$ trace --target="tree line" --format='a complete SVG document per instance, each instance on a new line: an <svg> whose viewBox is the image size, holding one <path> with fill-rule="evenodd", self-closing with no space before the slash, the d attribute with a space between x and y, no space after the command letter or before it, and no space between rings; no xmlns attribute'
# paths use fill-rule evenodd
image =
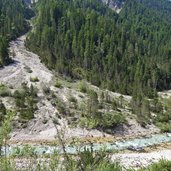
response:
<svg viewBox="0 0 171 171"><path fill-rule="evenodd" d="M151 1L131 0L127 0L124 5L121 12L117 14L101 2L97 0L92 1L88 0L83 1L79 0L40 0L36 7L37 13L34 32L30 33L27 39L27 46L33 51L40 55L42 60L49 68L54 69L60 73L67 75L75 79L80 79L85 78L95 85L125 94L134 95L141 94L152 98L156 96L156 90L170 89L171 71L171 58L170 60L171 50L170 48L171 42L170 18L171 2L164 0Z"/></svg>

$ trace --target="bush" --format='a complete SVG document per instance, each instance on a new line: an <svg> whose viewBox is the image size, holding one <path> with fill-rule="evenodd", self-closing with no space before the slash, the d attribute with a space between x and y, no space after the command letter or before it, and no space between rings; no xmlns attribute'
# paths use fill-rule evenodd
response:
<svg viewBox="0 0 171 171"><path fill-rule="evenodd" d="M70 102L77 103L77 99L73 96L70 96L69 99Z"/></svg>
<svg viewBox="0 0 171 171"><path fill-rule="evenodd" d="M171 132L171 123L164 122L162 123L163 122L159 122L155 124L160 128L162 132Z"/></svg>
<svg viewBox="0 0 171 171"><path fill-rule="evenodd" d="M55 87L60 88L62 88L62 85L60 81L58 80L56 80L55 85Z"/></svg>
<svg viewBox="0 0 171 171"><path fill-rule="evenodd" d="M86 127L90 129L96 128L97 126L97 120L85 117L81 117L79 120L79 126L83 128Z"/></svg>
<svg viewBox="0 0 171 171"><path fill-rule="evenodd" d="M155 122L157 126L161 129L162 132L170 132L171 130L171 113L169 112L167 113L158 114L156 118L155 117Z"/></svg>
<svg viewBox="0 0 171 171"><path fill-rule="evenodd" d="M0 96L2 97L6 97L11 96L11 92L10 92L9 88L4 85L0 85Z"/></svg>
<svg viewBox="0 0 171 171"><path fill-rule="evenodd" d="M65 115L67 114L66 106L64 102L60 99L57 99L56 103L57 109L60 114Z"/></svg>
<svg viewBox="0 0 171 171"><path fill-rule="evenodd" d="M22 119L29 120L34 118L34 111L31 109L27 109L29 108L25 109L22 109L20 112L20 118Z"/></svg>
<svg viewBox="0 0 171 171"><path fill-rule="evenodd" d="M76 68L74 69L73 69L72 73L75 79L81 79L85 78L86 75L84 69L82 68Z"/></svg>
<svg viewBox="0 0 171 171"><path fill-rule="evenodd" d="M21 90L16 90L13 95L13 96L15 99L16 106L19 113L20 118L25 120L29 120L34 118L34 113L37 109L37 89L32 86L34 85L29 86L31 87L23 86Z"/></svg>
<svg viewBox="0 0 171 171"><path fill-rule="evenodd" d="M114 99L112 101L112 108L113 110L117 110L118 106L118 102Z"/></svg>
<svg viewBox="0 0 171 171"><path fill-rule="evenodd" d="M39 82L39 81L38 77L30 77L30 81L33 82Z"/></svg>
<svg viewBox="0 0 171 171"><path fill-rule="evenodd" d="M90 129L99 127L102 128L106 128L117 127L115 126L120 125L126 123L126 119L124 115L122 113L116 112L111 112L103 113L98 111L96 114L91 117L92 116L87 115L83 117L81 117L79 123L81 127L86 127L90 128Z"/></svg>
<svg viewBox="0 0 171 171"><path fill-rule="evenodd" d="M126 122L125 115L124 117L122 113L114 112L110 112L102 114L102 118L100 119L99 120L99 125L103 127L111 127L116 126L120 124L122 124Z"/></svg>
<svg viewBox="0 0 171 171"><path fill-rule="evenodd" d="M82 93L87 93L88 91L88 87L86 83L87 82L81 81L83 82L80 82L79 88Z"/></svg>
<svg viewBox="0 0 171 171"><path fill-rule="evenodd" d="M169 122L167 121L171 120L171 113L169 112L166 113L158 114L156 118L155 119L156 122Z"/></svg>

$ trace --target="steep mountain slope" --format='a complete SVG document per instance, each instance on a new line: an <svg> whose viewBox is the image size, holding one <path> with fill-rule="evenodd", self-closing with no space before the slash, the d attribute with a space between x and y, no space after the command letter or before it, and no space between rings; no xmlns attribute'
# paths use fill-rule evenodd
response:
<svg viewBox="0 0 171 171"><path fill-rule="evenodd" d="M29 35L27 41L27 46L32 50L40 55L43 62L45 62L49 68L52 68L65 75L69 75L73 78L84 78L96 85L126 94L134 95L135 99L139 96L147 96L153 98L156 94L156 90L170 89L171 70L170 59L170 43L171 45L170 28L171 25L168 19L171 13L164 14L171 9L171 5L169 1L162 0L152 1L128 0L124 4L121 13L117 14L102 3L96 0L92 1L86 0L83 2L79 0L73 1L59 1L49 0L51 1L40 0L37 5L38 15L35 22L35 31ZM160 10L157 9L161 6Z"/></svg>

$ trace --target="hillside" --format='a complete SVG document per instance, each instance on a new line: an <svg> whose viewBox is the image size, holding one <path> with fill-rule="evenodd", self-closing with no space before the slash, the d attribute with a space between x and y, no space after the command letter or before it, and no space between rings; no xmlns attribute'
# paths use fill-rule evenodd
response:
<svg viewBox="0 0 171 171"><path fill-rule="evenodd" d="M14 62L13 67L3 69L0 74L2 83L1 88L2 103L4 103L7 109L13 108L16 113L16 117L15 128L17 132L13 138L16 139L25 136L23 140L32 138L34 134L47 133L53 129L51 139L56 133L56 129L53 120L59 118L65 119L62 121L59 119L59 123L65 122L69 128L78 128L78 133L84 129L95 129L99 131L99 136L102 133L136 136L140 134L149 134L160 131L156 127L160 128L162 132L166 132L170 131L170 99L168 99L161 94L156 93L158 83L159 69L154 67L152 71L146 70L146 66L151 67L150 60L155 60L151 57L149 62L145 64L145 56L143 62L140 57L134 55L134 50L126 53L127 49L127 44L139 44L130 37L123 37L119 26L122 27L126 15L131 22L134 22L131 15L145 6L140 6L141 1L137 1L136 7L130 15L130 16L125 14L130 5L135 5L128 1L125 2L119 15L99 1L92 3L85 1L83 5L78 1L71 2L65 1L57 3L59 1L42 1L38 3L36 8L42 14L37 16L33 22L33 29L28 35L26 39L26 45L33 50L40 54L41 59L52 71L47 70L40 62L35 54L30 53L24 46L25 36L18 39L10 45L10 49ZM133 83L132 92L132 97L109 91L107 87L112 89L116 88L115 84L119 83L129 78L129 72L125 73L124 67L129 69L136 79L126 84L117 85L120 91L124 86L126 91ZM116 56L108 53L109 51L119 49L121 44L119 40L122 36L124 45L123 52L126 56ZM99 88L88 83L84 79L86 78L94 83L103 83ZM156 87L150 88L150 72L153 76L151 80ZM128 66L128 60L123 63L122 58L125 60L132 58L132 64ZM148 79L148 88L140 86ZM71 83L66 83L62 85L61 80L69 79ZM138 57L138 68L133 68L137 57ZM149 78L143 75L143 80L141 81L142 72L148 74ZM105 29L98 28L100 23L102 27L106 23ZM154 6L152 6L150 11L153 15ZM127 36L134 34L137 32L129 33L128 31ZM140 66L140 60L144 64ZM155 98L150 100L148 96ZM109 42L112 37L113 43ZM82 50L84 53L79 56ZM114 74L115 70L119 75ZM150 40L146 40L153 45ZM119 69L119 65L124 70ZM124 79L119 79L122 75ZM65 84L70 85L67 88ZM77 21L77 25L73 24ZM99 73L101 77L97 77ZM99 80L103 78L103 82ZM141 52L137 51L138 55ZM27 133L29 138L26 138ZM106 70L105 74L102 72ZM110 72L110 79L108 77ZM89 25L94 22L95 24Z"/></svg>
<svg viewBox="0 0 171 171"><path fill-rule="evenodd" d="M165 90L170 88L170 41L170 22L164 16L166 15L164 10L158 10L157 6L162 4L164 9L168 11L171 6L170 2L166 1L155 1L155 6L145 1L130 0L126 1L119 15L97 0L90 2L87 0L82 3L78 0L74 1L42 1L37 4L38 15L35 21L35 30L27 37L27 46L33 51L39 54L42 60L49 68L54 69L60 73L69 76L74 79L80 79L85 78L93 84L108 89L130 95L134 95L136 100L138 95L153 98L156 96L156 90ZM167 18L170 17L168 12Z"/></svg>
<svg viewBox="0 0 171 171"><path fill-rule="evenodd" d="M164 169L170 171L171 133L171 64L170 56L171 32L170 28L171 24L171 2L166 0L54 0L41 0L37 1L25 0L0 0L0 133L0 170L5 171L33 170L96 171L101 171L148 170L155 171Z"/></svg>

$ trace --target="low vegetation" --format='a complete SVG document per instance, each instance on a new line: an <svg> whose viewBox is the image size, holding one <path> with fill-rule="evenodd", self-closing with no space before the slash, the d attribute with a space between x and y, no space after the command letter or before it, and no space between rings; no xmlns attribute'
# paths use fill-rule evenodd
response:
<svg viewBox="0 0 171 171"><path fill-rule="evenodd" d="M14 148L13 153L11 158L3 157L0 158L0 166L2 171L9 171L26 170L30 171L35 170L44 171L48 170L55 171L57 170L62 171L136 171L132 168L127 169L117 161L113 162L111 162L110 155L104 151L94 152L91 147L91 149L85 149L81 152L80 150L76 155L70 155L65 152L65 146L64 149L64 153L60 154L57 152L52 153L54 154L48 155L42 155L40 160L40 156L35 153L36 149L33 147L27 145L22 148ZM135 170L142 171L170 171L171 165L171 161L162 160L157 163L155 163L145 168L145 167ZM19 165L15 164L16 162L16 161L20 161Z"/></svg>
<svg viewBox="0 0 171 171"><path fill-rule="evenodd" d="M55 87L60 88L62 88L62 83L57 79L55 83Z"/></svg>
<svg viewBox="0 0 171 171"><path fill-rule="evenodd" d="M11 92L9 88L5 85L4 84L0 84L0 97L4 97L11 96Z"/></svg>
<svg viewBox="0 0 171 171"><path fill-rule="evenodd" d="M147 168L140 169L140 171L170 171L171 169L171 161L161 160L160 162L152 164L152 165Z"/></svg>
<svg viewBox="0 0 171 171"><path fill-rule="evenodd" d="M38 77L30 77L30 81L33 82L39 82L39 81Z"/></svg>
<svg viewBox="0 0 171 171"><path fill-rule="evenodd" d="M33 86L32 84L31 87L27 87L26 84L23 84L21 88L21 90L16 90L13 95L13 96L15 99L16 107L16 111L19 112L20 119L28 120L34 118L34 113L37 108L36 106L37 102L37 91Z"/></svg>
<svg viewBox="0 0 171 171"><path fill-rule="evenodd" d="M3 104L1 100L0 101L0 127L1 125L4 120L5 116L7 113L5 105Z"/></svg>

